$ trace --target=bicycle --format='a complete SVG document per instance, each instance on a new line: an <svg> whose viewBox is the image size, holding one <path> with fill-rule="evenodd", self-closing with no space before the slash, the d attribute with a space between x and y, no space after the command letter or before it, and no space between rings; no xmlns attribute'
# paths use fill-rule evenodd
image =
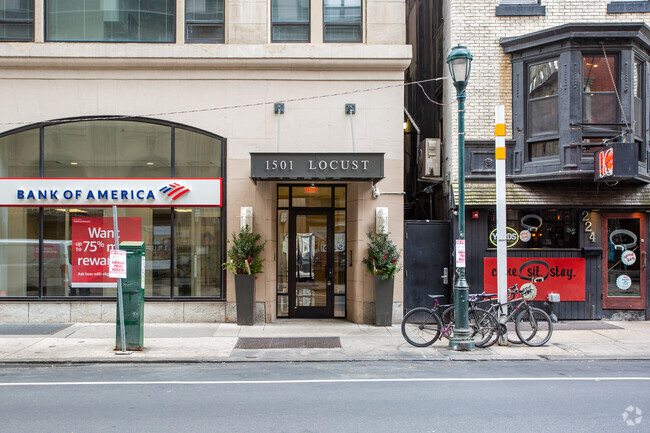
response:
<svg viewBox="0 0 650 433"><path fill-rule="evenodd" d="M442 336L450 340L453 335L454 323L453 304L440 305L438 299L444 295L428 295L435 301L432 310L425 307L418 307L409 311L402 320L401 329L402 335L408 343L417 347L423 347L430 346ZM493 315L482 309L473 307L468 312L470 334L473 338L477 335L481 336L481 340L475 341L475 346L483 347L491 341L493 332L497 327L497 322ZM440 315L441 308L445 308L443 315L447 318L443 321Z"/></svg>

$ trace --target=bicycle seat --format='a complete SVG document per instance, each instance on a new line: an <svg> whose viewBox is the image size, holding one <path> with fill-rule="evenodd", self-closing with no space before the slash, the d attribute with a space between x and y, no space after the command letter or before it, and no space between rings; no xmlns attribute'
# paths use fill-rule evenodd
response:
<svg viewBox="0 0 650 433"><path fill-rule="evenodd" d="M433 295L429 294L428 296L433 299L442 298L446 297L444 296L446 295Z"/></svg>

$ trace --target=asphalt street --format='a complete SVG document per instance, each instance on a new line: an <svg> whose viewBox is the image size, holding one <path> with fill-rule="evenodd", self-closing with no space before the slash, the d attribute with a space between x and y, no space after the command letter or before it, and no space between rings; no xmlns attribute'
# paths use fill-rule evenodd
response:
<svg viewBox="0 0 650 433"><path fill-rule="evenodd" d="M3 431L20 432L191 432L216 431L239 432L493 432L550 431L593 432L598 431L617 432L648 431L650 427L650 361L483 361L455 363L433 362L361 362L196 364L12 366L0 366L0 417Z"/></svg>

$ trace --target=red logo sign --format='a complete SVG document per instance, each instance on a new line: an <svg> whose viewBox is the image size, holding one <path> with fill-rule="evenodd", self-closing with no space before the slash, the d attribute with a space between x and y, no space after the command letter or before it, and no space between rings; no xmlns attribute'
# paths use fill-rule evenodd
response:
<svg viewBox="0 0 650 433"><path fill-rule="evenodd" d="M158 190L175 200L187 193L191 191L188 188L177 183L170 183L170 184Z"/></svg>
<svg viewBox="0 0 650 433"><path fill-rule="evenodd" d="M71 287L99 287L112 288L116 287L117 280L108 276L110 251L115 248L115 240L113 226L113 218L93 217L74 217L71 221L72 248L71 259ZM118 221L119 231L119 241L142 241L141 219L136 217L119 217Z"/></svg>
<svg viewBox="0 0 650 433"><path fill-rule="evenodd" d="M536 301L545 301L549 293L559 293L561 301L585 301L585 258L508 258L508 272L507 283L509 287L515 284L520 285L533 281L537 289ZM497 293L497 258L484 258L484 290L488 293ZM530 261L536 262L522 268L523 264ZM541 277L546 276L543 281L536 281ZM518 274L521 269L522 275Z"/></svg>
<svg viewBox="0 0 650 433"><path fill-rule="evenodd" d="M602 178L606 177L613 176L614 172L614 153L613 148L607 148L599 152L597 159L598 163L598 167L599 177Z"/></svg>

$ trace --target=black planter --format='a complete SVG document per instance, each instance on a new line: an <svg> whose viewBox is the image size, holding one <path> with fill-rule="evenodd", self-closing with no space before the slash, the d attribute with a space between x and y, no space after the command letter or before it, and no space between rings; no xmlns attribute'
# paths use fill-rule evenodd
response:
<svg viewBox="0 0 650 433"><path fill-rule="evenodd" d="M255 314L255 303L254 299L255 285L255 275L237 274L235 276L236 301L237 319L237 323L240 325L253 325Z"/></svg>
<svg viewBox="0 0 650 433"><path fill-rule="evenodd" d="M375 313L375 325L380 326L391 326L392 324L393 296L394 284L394 278L389 278L383 281L380 275L373 276L374 280Z"/></svg>

